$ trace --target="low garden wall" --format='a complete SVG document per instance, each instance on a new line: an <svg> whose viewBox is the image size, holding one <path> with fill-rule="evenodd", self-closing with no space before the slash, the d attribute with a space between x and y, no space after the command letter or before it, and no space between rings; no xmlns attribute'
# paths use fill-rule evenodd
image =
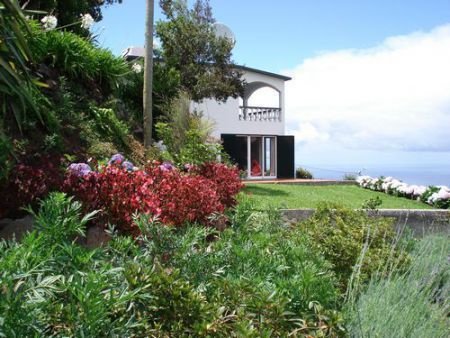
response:
<svg viewBox="0 0 450 338"><path fill-rule="evenodd" d="M405 226L413 231L415 235L420 236L426 233L435 232L449 232L450 226L450 210L408 209L380 209L378 210L369 210L365 211L371 216L378 216L387 217L395 219L395 226L397 230L402 230ZM295 223L302 221L312 216L315 210L313 209L282 209L281 212L283 218L286 222Z"/></svg>
<svg viewBox="0 0 450 338"><path fill-rule="evenodd" d="M426 233L435 232L449 232L450 228L450 211L446 210L433 210L381 209L374 211L370 210L366 211L369 215L376 216L389 217L395 219L395 226L397 230L402 230L405 226L413 231L415 235L420 236ZM0 239L10 239L14 236L19 239L28 231L32 229L33 218L30 215L23 218L15 220L7 219L0 220ZM281 212L283 220L289 223L295 223L303 221L312 216L316 209L282 209ZM96 246L106 240L106 234L97 227L88 228L86 243L89 246Z"/></svg>

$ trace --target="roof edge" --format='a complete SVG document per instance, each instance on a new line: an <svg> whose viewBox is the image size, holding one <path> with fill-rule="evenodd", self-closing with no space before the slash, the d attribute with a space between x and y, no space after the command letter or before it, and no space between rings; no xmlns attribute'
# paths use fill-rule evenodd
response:
<svg viewBox="0 0 450 338"><path fill-rule="evenodd" d="M265 75L276 78L286 81L292 80L292 78L290 77L279 74L274 73L258 69L245 66L241 65L234 65L234 67L240 70L249 71Z"/></svg>

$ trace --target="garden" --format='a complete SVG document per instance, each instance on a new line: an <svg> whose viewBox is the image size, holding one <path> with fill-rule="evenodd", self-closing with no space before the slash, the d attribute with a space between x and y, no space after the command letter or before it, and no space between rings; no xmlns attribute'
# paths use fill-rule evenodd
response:
<svg viewBox="0 0 450 338"><path fill-rule="evenodd" d="M385 209L431 209L431 206L415 199L407 198L402 198L396 195L391 195L378 191L372 191L368 189L362 189L356 185L349 184L343 185L332 184L326 185L309 185L287 184L247 184L243 191L253 200L258 207L265 208L269 206L286 209L316 208L321 203L328 201L333 201L350 208L356 209L365 207L368 201L378 201L377 207Z"/></svg>
<svg viewBox="0 0 450 338"><path fill-rule="evenodd" d="M392 219L368 216L358 209L364 201L378 196L387 207L424 208L425 204L351 186L341 186L325 191L303 187L242 184L238 168L227 158L219 141L211 138L211 127L198 112L189 112L189 101L212 97L222 101L241 92L243 84L238 73L233 71L230 44L211 33L212 11L207 1L198 0L192 10L179 1L160 1L166 20L156 23L155 32L162 44L153 53L166 61L153 66L153 144L143 145L143 64L138 59L129 62L100 47L89 29L94 21L101 21L103 5L120 6L120 1L32 1L0 0L0 193L0 219L19 219L27 215L33 218L33 228L20 239L0 239L0 337L393 337L448 337L448 299L450 280L448 265L448 234L432 234L416 239L406 228L395 232ZM299 204L316 209L312 217L296 224L284 223L279 208ZM85 244L90 230L99 228L106 240L91 247ZM436 202L446 192L430 192ZM183 43L193 34L197 34L192 44Z"/></svg>

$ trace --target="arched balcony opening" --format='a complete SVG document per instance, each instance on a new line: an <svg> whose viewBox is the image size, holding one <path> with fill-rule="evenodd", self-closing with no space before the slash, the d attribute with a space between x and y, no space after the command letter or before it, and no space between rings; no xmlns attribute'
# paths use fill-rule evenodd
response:
<svg viewBox="0 0 450 338"><path fill-rule="evenodd" d="M240 106L239 119L247 121L281 121L281 112L282 108L281 93L278 89L264 82L253 82L247 84L244 92L244 96L240 99Z"/></svg>

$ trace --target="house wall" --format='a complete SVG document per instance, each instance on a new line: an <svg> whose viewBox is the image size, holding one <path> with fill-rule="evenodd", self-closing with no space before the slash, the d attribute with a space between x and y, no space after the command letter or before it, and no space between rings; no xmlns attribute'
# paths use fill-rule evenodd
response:
<svg viewBox="0 0 450 338"><path fill-rule="evenodd" d="M243 77L246 81L248 85L248 89L243 98L245 102L254 90L260 88L264 85L272 88L276 90L280 93L279 98L280 98L279 107L282 109L281 114L281 119L276 121L249 121L239 120L239 113L240 99L229 98L226 103L220 103L212 99L207 99L200 103L192 103L191 108L203 113L201 114L215 124L213 136L219 138L221 134L253 134L276 135L284 135L285 129L284 80L272 77L267 75L249 71L245 71Z"/></svg>

